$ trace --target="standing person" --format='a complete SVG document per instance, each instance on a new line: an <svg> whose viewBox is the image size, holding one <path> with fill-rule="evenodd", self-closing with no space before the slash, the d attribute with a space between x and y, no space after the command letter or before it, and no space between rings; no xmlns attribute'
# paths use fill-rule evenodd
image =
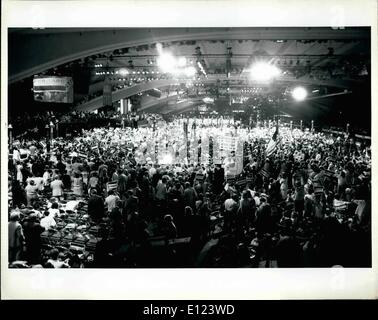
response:
<svg viewBox="0 0 378 320"><path fill-rule="evenodd" d="M164 234L166 238L166 240L174 238L178 237L177 236L177 229L172 216L168 214L164 216L164 224L163 226Z"/></svg>
<svg viewBox="0 0 378 320"><path fill-rule="evenodd" d="M280 183L281 200L286 200L288 193L288 181L287 176L284 172L281 176L280 181L279 179Z"/></svg>
<svg viewBox="0 0 378 320"><path fill-rule="evenodd" d="M83 179L81 175L81 174L76 172L75 175L74 179L73 177L73 182L72 187L74 195L81 197L83 196L83 188L84 190L83 183Z"/></svg>
<svg viewBox="0 0 378 320"><path fill-rule="evenodd" d="M305 195L305 191L303 182L304 182L302 177L299 172L295 172L293 176L293 186L295 191L294 192L294 207L295 211L299 213L299 218L301 219L303 214L305 199L304 201Z"/></svg>
<svg viewBox="0 0 378 320"><path fill-rule="evenodd" d="M313 217L314 211L314 206L315 196L313 193L313 189L311 185L305 184L304 187L304 193L305 191L304 200L304 217Z"/></svg>
<svg viewBox="0 0 378 320"><path fill-rule="evenodd" d="M232 195L230 193L228 199L225 200L224 205L224 229L228 231L231 231L236 211L237 213L238 205L238 199L236 195Z"/></svg>
<svg viewBox="0 0 378 320"><path fill-rule="evenodd" d="M341 173L337 176L338 182L337 191L338 195L342 198L344 195L345 190L347 187L347 183L346 174L344 170L340 172Z"/></svg>
<svg viewBox="0 0 378 320"><path fill-rule="evenodd" d="M93 171L92 173L91 171L91 176L88 183L89 190L96 189L98 190L99 185L99 181L97 172Z"/></svg>
<svg viewBox="0 0 378 320"><path fill-rule="evenodd" d="M118 194L122 197L127 190L127 180L128 180L124 170L123 169L119 169L118 172L118 183L117 188Z"/></svg>
<svg viewBox="0 0 378 320"><path fill-rule="evenodd" d="M33 164L32 169L32 173L37 177L42 177L43 173L44 166L40 158L37 158Z"/></svg>
<svg viewBox="0 0 378 320"><path fill-rule="evenodd" d="M24 162L21 169L22 183L24 183L25 186L26 184L26 182L29 177L31 177L31 173L28 167L28 163Z"/></svg>
<svg viewBox="0 0 378 320"><path fill-rule="evenodd" d="M82 172L81 172L83 180L83 187L86 191L87 190L89 178L89 173L90 169L87 161L85 159L82 166Z"/></svg>
<svg viewBox="0 0 378 320"><path fill-rule="evenodd" d="M15 147L13 147L13 163L16 164L21 162L21 158L20 151Z"/></svg>
<svg viewBox="0 0 378 320"><path fill-rule="evenodd" d="M9 263L16 261L21 260L21 256L23 251L23 246L25 238L23 233L23 229L19 221L20 217L20 213L17 211L10 213L10 220L8 224L8 243Z"/></svg>
<svg viewBox="0 0 378 320"><path fill-rule="evenodd" d="M108 167L105 163L104 161L100 161L99 168L98 166L98 171L99 183L102 188L108 181Z"/></svg>
<svg viewBox="0 0 378 320"><path fill-rule="evenodd" d="M21 171L23 167L21 163L19 162L17 162L16 165L16 179L21 183L23 183L24 179L23 180L23 175L22 171Z"/></svg>
<svg viewBox="0 0 378 320"><path fill-rule="evenodd" d="M242 196L242 200L240 201L240 205L237 214L237 224L239 231L241 231L245 229L248 231L249 227L253 222L255 218L255 213L256 207L254 199L251 196L250 192L246 190L244 190Z"/></svg>
<svg viewBox="0 0 378 320"><path fill-rule="evenodd" d="M71 176L66 170L62 176L62 180L64 188L64 190L70 190L71 188L72 183L71 178Z"/></svg>
<svg viewBox="0 0 378 320"><path fill-rule="evenodd" d="M58 160L58 164L57 162L56 167L58 169L60 174L63 175L66 171L66 166L63 162L61 156L60 156Z"/></svg>
<svg viewBox="0 0 378 320"><path fill-rule="evenodd" d="M41 255L41 239L40 235L45 229L38 223L36 214L31 214L28 219L23 226L25 238L26 254L27 261L31 264L36 264L40 263Z"/></svg>
<svg viewBox="0 0 378 320"><path fill-rule="evenodd" d="M313 204L313 215L318 222L322 220L324 217L324 208L321 194L315 194L315 198Z"/></svg>
<svg viewBox="0 0 378 320"><path fill-rule="evenodd" d="M173 216L179 227L181 226L182 219L181 214L181 213L184 209L183 204L183 200L182 187L180 183L176 182L174 187L171 188L168 195L169 199L169 212L171 212Z"/></svg>
<svg viewBox="0 0 378 320"><path fill-rule="evenodd" d="M58 199L62 199L64 194L64 185L59 175L58 177L57 175L51 183L50 186L52 190L52 196L58 198Z"/></svg>
<svg viewBox="0 0 378 320"><path fill-rule="evenodd" d="M261 203L259 207L256 212L256 216L255 223L257 232L262 233L260 234L269 233L272 231L273 224L271 212L271 208L270 204L267 203L267 199L265 197L261 197L260 200Z"/></svg>
<svg viewBox="0 0 378 320"><path fill-rule="evenodd" d="M52 176L52 172L47 165L45 168L45 170L42 177L43 179L43 183L44 187L46 187L50 184Z"/></svg>
<svg viewBox="0 0 378 320"><path fill-rule="evenodd" d="M25 190L21 187L20 182L17 180L13 180L12 185L12 199L13 207L19 207L23 204L26 205L27 203Z"/></svg>
<svg viewBox="0 0 378 320"><path fill-rule="evenodd" d="M125 200L123 213L126 217L138 211L139 201L138 197L134 195L133 191L132 190L128 190L125 195L126 195L126 199Z"/></svg>
<svg viewBox="0 0 378 320"><path fill-rule="evenodd" d="M189 182L186 182L185 184L185 188L183 198L184 202L184 206L190 206L194 212L196 209L196 205L195 207L197 196L197 194L193 187L192 188Z"/></svg>
<svg viewBox="0 0 378 320"><path fill-rule="evenodd" d="M113 190L111 190L108 192L108 196L105 199L105 205L107 206L107 210L109 214L114 208L115 208L117 203L120 199L118 195L115 194Z"/></svg>
<svg viewBox="0 0 378 320"><path fill-rule="evenodd" d="M167 193L167 187L166 182L167 184L167 179L164 177L157 183L155 197L157 204L157 205L160 209L161 212L165 211L166 207Z"/></svg>
<svg viewBox="0 0 378 320"><path fill-rule="evenodd" d="M214 170L214 180L213 184L214 188L214 192L217 194L219 194L222 192L224 180L224 176L225 172L224 173L224 168L221 167L221 165L216 165L215 169Z"/></svg>
<svg viewBox="0 0 378 320"><path fill-rule="evenodd" d="M26 196L27 200L27 204L28 206L32 206L35 200L38 199L38 186L36 186L34 180L29 180L29 184L25 187Z"/></svg>
<svg viewBox="0 0 378 320"><path fill-rule="evenodd" d="M97 194L97 190L95 189L91 189L90 193L90 197L88 201L88 213L92 220L99 223L104 216L104 203L102 197Z"/></svg>
<svg viewBox="0 0 378 320"><path fill-rule="evenodd" d="M276 245L274 249L276 253L278 267L283 268L296 268L301 267L302 254L301 249L297 240L293 235L293 231L290 227L285 225L281 227L279 234L279 240Z"/></svg>

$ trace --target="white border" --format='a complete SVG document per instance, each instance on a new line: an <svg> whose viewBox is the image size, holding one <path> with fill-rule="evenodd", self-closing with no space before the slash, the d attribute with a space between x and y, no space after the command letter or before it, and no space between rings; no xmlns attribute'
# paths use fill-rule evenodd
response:
<svg viewBox="0 0 378 320"><path fill-rule="evenodd" d="M210 1L90 1L9 1L2 1L1 119L1 173L1 267L1 291L3 299L168 299L323 299L378 298L377 257L377 234L373 231L373 269L164 269L54 270L50 269L38 270L8 270L7 263L7 120L7 27L178 27L216 27L313 26L372 26L372 125L373 157L377 151L377 130L374 126L378 118L377 103L377 6L376 0L310 1ZM374 162L373 167L372 195L376 194L377 184L376 166ZM373 196L373 212L372 230L377 230L376 201Z"/></svg>

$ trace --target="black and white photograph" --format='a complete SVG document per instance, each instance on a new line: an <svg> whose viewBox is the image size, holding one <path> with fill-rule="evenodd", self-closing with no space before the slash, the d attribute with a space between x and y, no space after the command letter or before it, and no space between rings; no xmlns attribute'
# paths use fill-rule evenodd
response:
<svg viewBox="0 0 378 320"><path fill-rule="evenodd" d="M373 266L372 191L372 29L370 25L271 26L267 20L267 25L241 26L143 26L9 26L6 30L6 84L6 105L2 104L2 124L5 128L7 158L1 176L7 175L7 189L3 184L2 203L6 202L7 211L2 213L2 223L7 225L2 255L8 272L36 272L41 277L51 269L61 269L59 277L76 269L86 272L113 270L123 274L132 271L185 270L190 277L192 270L252 270L257 278L263 270L349 269L360 268L370 271Z"/></svg>

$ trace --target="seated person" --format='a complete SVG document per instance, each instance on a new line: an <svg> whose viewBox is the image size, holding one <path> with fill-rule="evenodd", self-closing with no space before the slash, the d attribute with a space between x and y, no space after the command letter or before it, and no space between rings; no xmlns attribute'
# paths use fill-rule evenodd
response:
<svg viewBox="0 0 378 320"><path fill-rule="evenodd" d="M50 253L50 259L48 259L45 267L50 268L70 268L70 266L68 263L69 259L67 259L63 261L62 260L63 255L60 253L59 253L58 249L53 249Z"/></svg>

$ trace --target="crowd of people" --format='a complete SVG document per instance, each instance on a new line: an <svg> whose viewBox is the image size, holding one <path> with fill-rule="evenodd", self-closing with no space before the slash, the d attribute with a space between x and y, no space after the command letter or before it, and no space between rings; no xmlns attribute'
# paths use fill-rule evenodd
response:
<svg viewBox="0 0 378 320"><path fill-rule="evenodd" d="M50 268L89 267L329 267L337 265L348 267L367 267L371 265L371 153L369 143L357 141L348 136L337 137L323 133L280 126L274 151L267 157L266 148L276 129L275 124L251 128L222 119L186 119L179 117L170 122L164 122L162 116L146 116L147 125L142 127L84 129L78 137L13 141L9 162L9 263L11 267L41 267ZM228 137L230 142L226 145L223 137Z"/></svg>
<svg viewBox="0 0 378 320"><path fill-rule="evenodd" d="M38 140L50 135L51 125L53 128L54 136L64 136L68 135L75 136L80 132L82 128L115 127L136 127L135 118L142 122L147 122L150 115L136 115L136 113L130 113L122 116L120 112L110 112L100 111L96 113L94 112L72 110L69 112L56 111L38 112L29 113L25 111L22 115L14 116L10 122L12 129L8 130L14 140Z"/></svg>

